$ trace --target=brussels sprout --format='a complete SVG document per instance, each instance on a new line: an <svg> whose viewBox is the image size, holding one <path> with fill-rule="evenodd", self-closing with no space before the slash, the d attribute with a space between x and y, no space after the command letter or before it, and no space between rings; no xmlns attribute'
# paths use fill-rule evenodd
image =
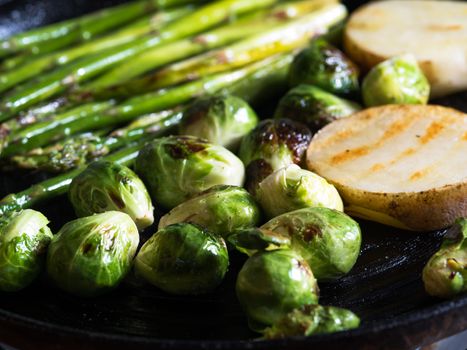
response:
<svg viewBox="0 0 467 350"><path fill-rule="evenodd" d="M314 133L333 121L350 115L361 109L359 105L351 101L343 99L314 86L302 84L290 90L280 101L275 113L275 118L287 118L305 123Z"/></svg>
<svg viewBox="0 0 467 350"><path fill-rule="evenodd" d="M268 119L260 122L257 127L250 132L242 141L239 152L239 157L246 166L247 180L246 186L249 191L254 193L258 184L266 177L273 172L291 164L302 164L304 155L312 137L312 133L304 124L287 119Z"/></svg>
<svg viewBox="0 0 467 350"><path fill-rule="evenodd" d="M227 241L239 251L249 255L251 251L262 250L262 251L269 250L273 250L285 247L290 247L291 243L291 237L261 228L248 228L246 229L238 230L230 235Z"/></svg>
<svg viewBox="0 0 467 350"><path fill-rule="evenodd" d="M236 285L237 296L252 325L269 325L273 324L286 314L296 308L304 305L317 303L319 291L316 280L308 264L297 254L290 250L283 249L256 253L247 260L238 275Z"/></svg>
<svg viewBox="0 0 467 350"><path fill-rule="evenodd" d="M298 336L309 336L317 334L331 333L358 328L360 323L359 317L349 310L330 306L310 305L306 305L300 308L295 309L281 318L271 327L267 328L264 332L264 338L269 339L274 339Z"/></svg>
<svg viewBox="0 0 467 350"><path fill-rule="evenodd" d="M359 87L358 76L359 74L357 66L352 62L339 50L322 39L316 39L305 49L296 56L289 71L289 82L291 86L296 86L300 84L308 84L317 86L329 92L340 95L343 94L351 94L359 91Z"/></svg>
<svg viewBox="0 0 467 350"><path fill-rule="evenodd" d="M115 210L91 216L77 219L66 224L62 228L54 237L49 247L47 259L47 266L48 274L58 287L73 294L83 296L92 296L104 293L117 286L130 270L139 242L139 235L137 227L129 215Z"/></svg>
<svg viewBox="0 0 467 350"><path fill-rule="evenodd" d="M422 276L425 287L428 294L444 298L449 298L461 293L467 292L467 218L459 218L450 229L446 235L440 248L430 259L424 268Z"/></svg>
<svg viewBox="0 0 467 350"><path fill-rule="evenodd" d="M208 230L225 238L234 231L242 228L253 227L259 224L261 216L260 210L253 198L246 190L240 187L225 185L218 185L209 189L195 197L179 205L173 209L167 214L161 218L158 229L161 229L169 225L182 222L188 222L200 225Z"/></svg>
<svg viewBox="0 0 467 350"><path fill-rule="evenodd" d="M338 210L343 212L343 204L338 192L334 186L330 184L323 178L310 171L302 169L298 166L293 164L274 172L264 179L259 185L255 196L266 215L270 218L298 209L309 207L325 207Z"/></svg>
<svg viewBox="0 0 467 350"><path fill-rule="evenodd" d="M202 97L194 101L183 113L183 117L180 129L180 134L196 136L202 138L207 139L209 142L223 146L233 151L237 150L242 138L252 130L258 124L258 118L256 114L247 102L236 96L220 94L210 96Z"/></svg>
<svg viewBox="0 0 467 350"><path fill-rule="evenodd" d="M290 236L292 242L290 248L294 250L304 258L312 269L314 274L318 280L333 280L349 272L354 265L360 252L361 240L361 233L358 223L342 212L333 209L318 207L306 208L283 214L274 218L260 228Z"/></svg>
<svg viewBox="0 0 467 350"><path fill-rule="evenodd" d="M223 239L210 233L199 226L187 223L179 223L168 226L154 234L142 247L136 258L135 265L136 272L150 283L169 293L178 294L200 294L210 291L219 285L227 272L229 261L226 245Z"/></svg>
<svg viewBox="0 0 467 350"><path fill-rule="evenodd" d="M232 153L222 146L214 145L202 139L189 136L171 136L157 139L146 145L141 151L136 161L136 173L141 176L148 188L153 200L169 210L193 196L215 185L222 184L241 186L244 181L245 171L243 163Z"/></svg>
<svg viewBox="0 0 467 350"><path fill-rule="evenodd" d="M80 174L72 180L69 190L69 197L78 217L82 217L113 210L127 213L135 222L139 229L143 229L149 226L154 222L153 209L150 197L144 184L137 176L134 172L125 166L106 161L99 161L91 164Z"/></svg>
<svg viewBox="0 0 467 350"><path fill-rule="evenodd" d="M47 248L52 238L52 234L48 226L49 221L44 215L39 212L29 209L0 216L0 291L6 291L11 292L20 290L28 286L38 275L42 268Z"/></svg>
<svg viewBox="0 0 467 350"><path fill-rule="evenodd" d="M397 56L383 62L373 67L363 80L362 87L362 93L364 102L367 107L389 104L427 104L430 92L430 85L419 66L414 56L409 54L405 55Z"/></svg>

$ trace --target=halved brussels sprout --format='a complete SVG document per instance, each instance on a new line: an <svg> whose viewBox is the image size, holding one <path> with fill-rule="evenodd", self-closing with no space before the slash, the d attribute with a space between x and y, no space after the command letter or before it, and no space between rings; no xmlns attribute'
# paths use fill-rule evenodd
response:
<svg viewBox="0 0 467 350"><path fill-rule="evenodd" d="M235 151L238 147L242 138L252 130L258 124L258 117L251 107L245 101L238 97L224 94L218 94L202 97L197 99L185 109L180 129L180 134L185 135L190 135L206 139L210 142L216 144L226 147L230 150Z"/></svg>
<svg viewBox="0 0 467 350"><path fill-rule="evenodd" d="M425 287L428 294L444 298L451 298L458 294L467 292L467 218L459 218L455 223L448 231L439 250L430 258L423 270L422 276Z"/></svg>
<svg viewBox="0 0 467 350"><path fill-rule="evenodd" d="M261 217L261 213L259 208L250 194L244 189L240 187L225 185L217 185L189 200L180 204L162 217L159 223L159 229L176 223L187 222L197 224L205 228L209 231L225 238L231 233L238 229L253 227L259 224Z"/></svg>
<svg viewBox="0 0 467 350"><path fill-rule="evenodd" d="M302 169L296 165L290 165L286 167L276 171L268 176L259 184L255 197L265 213L267 217L271 218L288 212L303 208L312 207L325 207L338 210L343 212L343 203L335 187L327 182L326 180L310 171Z"/></svg>
<svg viewBox="0 0 467 350"><path fill-rule="evenodd" d="M289 71L289 82L291 86L296 86L302 84L314 85L334 94L343 95L351 94L359 91L359 85L358 78L359 72L357 66L339 50L321 38L312 41L309 47L305 49L296 56Z"/></svg>
<svg viewBox="0 0 467 350"><path fill-rule="evenodd" d="M195 195L215 185L222 184L238 186L243 186L245 171L243 163L232 153L222 146L214 145L202 139L190 136L169 136L162 138L156 139L146 145L141 151L136 161L135 169L137 174L141 176L155 202L167 209L171 209Z"/></svg>
<svg viewBox="0 0 467 350"><path fill-rule="evenodd" d="M321 334L332 333L357 328L359 327L360 321L359 317L349 310L330 306L310 305L306 305L300 308L295 309L281 318L275 323L264 331L264 339L277 339L296 336L309 336L317 334Z"/></svg>
<svg viewBox="0 0 467 350"><path fill-rule="evenodd" d="M221 283L227 271L229 263L228 253L224 239L210 233L199 226L187 223L180 223L165 227L153 235L143 246L137 256L135 262L136 273L152 284L167 292L175 294L199 294L211 291Z"/></svg>
<svg viewBox="0 0 467 350"><path fill-rule="evenodd" d="M124 213L115 211L111 211L91 216L77 219L64 225L54 237L49 247L47 259L47 266L48 274L58 287L72 294L83 296L92 296L102 294L117 286L131 269L133 260L139 243L139 232L131 217Z"/></svg>
<svg viewBox="0 0 467 350"><path fill-rule="evenodd" d="M405 55L397 56L382 62L371 69L364 79L362 85L362 91L364 103L368 107L389 104L427 104L430 92L430 86L428 81L413 55L407 54Z"/></svg>
<svg viewBox="0 0 467 350"><path fill-rule="evenodd" d="M341 98L312 85L301 84L288 92L280 101L275 113L275 118L287 118L301 122L305 124L314 132L335 120L346 117L362 109L358 104Z"/></svg>
<svg viewBox="0 0 467 350"><path fill-rule="evenodd" d="M134 172L125 166L106 161L99 161L90 164L82 173L75 177L71 183L69 190L69 197L72 204L78 217L83 217L98 213L109 211L120 211L129 215L135 222L138 228L143 229L151 225L154 221L153 208L150 197L144 184Z"/></svg>
<svg viewBox="0 0 467 350"><path fill-rule="evenodd" d="M49 221L44 215L37 211L28 209L17 212L13 212L0 217L0 290L10 292L21 290L31 284L38 275L42 269L46 254L48 245L52 239L52 234L48 226Z"/></svg>
<svg viewBox="0 0 467 350"><path fill-rule="evenodd" d="M285 249L276 250L256 253L247 260L238 275L236 285L237 296L250 321L250 326L258 330L263 326L273 324L286 314L294 309L304 305L317 303L319 291L316 280L308 264L295 252Z"/></svg>
<svg viewBox="0 0 467 350"><path fill-rule="evenodd" d="M332 280L340 277L349 272L356 262L360 252L361 240L361 232L358 223L342 212L333 209L316 207L301 209L286 213L272 219L260 228L269 230L291 238L291 244L290 248L302 256L307 262L318 280Z"/></svg>
<svg viewBox="0 0 467 350"><path fill-rule="evenodd" d="M287 119L268 119L260 122L257 127L250 132L242 141L239 152L239 156L245 165L247 174L247 188L250 192L254 193L258 184L266 177L273 172L291 164L301 164L308 146L311 141L312 134L306 125Z"/></svg>

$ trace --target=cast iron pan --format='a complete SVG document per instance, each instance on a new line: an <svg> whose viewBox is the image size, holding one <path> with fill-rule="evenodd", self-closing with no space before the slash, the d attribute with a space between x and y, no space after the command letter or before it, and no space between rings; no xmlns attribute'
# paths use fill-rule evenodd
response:
<svg viewBox="0 0 467 350"><path fill-rule="evenodd" d="M129 281L110 294L96 299L79 299L51 288L43 276L36 284L24 291L13 294L0 294L0 341L24 349L73 349L78 348L121 349L130 347L136 349L312 349L413 349L467 329L467 296L445 301L429 297L424 291L420 276L424 264L437 249L444 232L414 233L361 221L364 238L362 251L357 264L349 275L333 283L321 284L321 303L349 308L361 316L362 324L359 329L336 334L269 342L254 340L257 336L248 329L246 319L235 297L234 288L236 275L245 258L233 252L231 268L225 281L215 293L198 297L176 297L165 294L153 287L137 285ZM61 0L0 0L0 37L32 27L72 17L123 1ZM0 174L0 196L25 188L29 184L42 179L42 174L16 173L12 174ZM73 213L65 197L41 208L52 221L55 232ZM467 111L467 94L463 93L437 102ZM358 5L358 1L349 1L351 9Z"/></svg>

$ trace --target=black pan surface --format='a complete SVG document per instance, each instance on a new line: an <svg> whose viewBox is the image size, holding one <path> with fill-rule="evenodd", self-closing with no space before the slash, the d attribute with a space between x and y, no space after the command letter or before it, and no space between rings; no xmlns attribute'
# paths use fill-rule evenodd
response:
<svg viewBox="0 0 467 350"><path fill-rule="evenodd" d="M147 285L141 285L129 280L111 294L94 299L79 299L51 288L44 277L27 290L13 294L0 293L0 341L25 349L55 348L60 349L90 348L111 349L133 348L138 349L386 349L409 349L428 344L467 328L467 295L447 302L428 296L424 291L421 279L421 271L428 258L437 250L444 232L414 233L361 221L364 236L362 252L357 264L350 274L336 282L321 285L321 303L350 308L362 318L360 329L336 334L269 342L254 340L257 336L248 329L245 317L235 296L234 289L236 275L244 260L244 256L231 252L232 264L226 279L215 293L198 297L173 297ZM59 0L0 0L0 38L25 29L75 16L123 1ZM28 184L41 180L44 175L35 173L0 174L0 196L25 188ZM51 219L55 232L73 214L69 203L64 198L39 208ZM435 102L467 111L467 92ZM349 1L349 8L357 7L359 1Z"/></svg>

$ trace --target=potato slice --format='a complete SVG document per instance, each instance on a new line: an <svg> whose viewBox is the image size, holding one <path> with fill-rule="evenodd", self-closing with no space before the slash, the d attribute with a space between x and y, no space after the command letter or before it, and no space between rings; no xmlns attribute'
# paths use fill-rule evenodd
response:
<svg viewBox="0 0 467 350"><path fill-rule="evenodd" d="M344 201L345 210L348 214L402 228L414 230L432 230L447 227L458 217L467 216L467 115L453 109L439 106L407 105L388 105L368 109L332 123L320 130L314 137L307 152L307 162L308 168L325 178L336 186Z"/></svg>
<svg viewBox="0 0 467 350"><path fill-rule="evenodd" d="M368 70L378 63L391 57L406 53L413 53L431 84L432 98L467 89L467 3L460 1L404 0L387 1L373 2L361 8L354 12L347 23L344 38L344 44L347 54L358 64Z"/></svg>

